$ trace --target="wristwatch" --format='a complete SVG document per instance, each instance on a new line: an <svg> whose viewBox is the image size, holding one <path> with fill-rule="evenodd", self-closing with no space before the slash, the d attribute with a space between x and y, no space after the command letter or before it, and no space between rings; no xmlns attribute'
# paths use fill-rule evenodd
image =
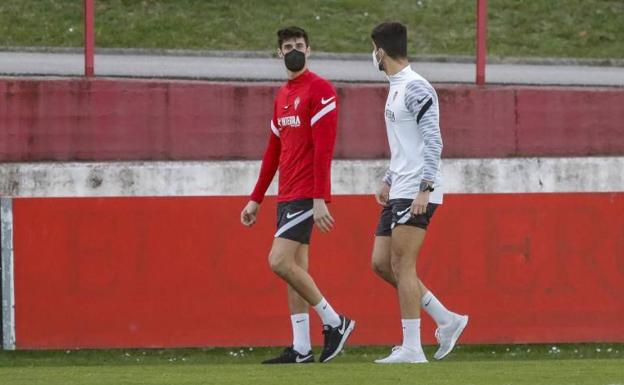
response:
<svg viewBox="0 0 624 385"><path fill-rule="evenodd" d="M426 181L422 181L420 182L419 191L422 192L433 192L434 190L433 185L430 183Z"/></svg>

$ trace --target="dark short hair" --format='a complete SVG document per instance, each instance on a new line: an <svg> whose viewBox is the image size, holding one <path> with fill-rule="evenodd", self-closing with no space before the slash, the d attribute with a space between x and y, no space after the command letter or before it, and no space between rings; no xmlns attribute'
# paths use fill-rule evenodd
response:
<svg viewBox="0 0 624 385"><path fill-rule="evenodd" d="M371 37L377 47L383 49L387 55L394 59L407 58L407 30L405 26L398 22L385 22L378 25L372 30Z"/></svg>
<svg viewBox="0 0 624 385"><path fill-rule="evenodd" d="M290 39L303 37L305 41L306 46L309 46L308 36L305 30L299 27L293 26L284 28L278 30L277 34L278 40L278 47L281 48L283 42Z"/></svg>

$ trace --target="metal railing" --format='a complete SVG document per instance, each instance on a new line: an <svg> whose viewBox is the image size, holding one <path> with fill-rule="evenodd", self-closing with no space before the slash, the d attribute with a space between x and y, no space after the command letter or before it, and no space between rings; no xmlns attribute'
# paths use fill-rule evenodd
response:
<svg viewBox="0 0 624 385"><path fill-rule="evenodd" d="M485 84L486 51L487 29L487 0L477 0L476 35L476 84L481 85Z"/></svg>
<svg viewBox="0 0 624 385"><path fill-rule="evenodd" d="M94 7L94 0L84 0L84 35L85 77L94 77L94 48L95 44L94 23L95 12Z"/></svg>
<svg viewBox="0 0 624 385"><path fill-rule="evenodd" d="M478 85L485 85L486 54L487 26L487 0L477 0L476 31L476 76L475 83ZM94 23L95 14L94 5L94 0L84 0L84 51L85 77L92 77L95 75L94 66L94 52L95 46Z"/></svg>

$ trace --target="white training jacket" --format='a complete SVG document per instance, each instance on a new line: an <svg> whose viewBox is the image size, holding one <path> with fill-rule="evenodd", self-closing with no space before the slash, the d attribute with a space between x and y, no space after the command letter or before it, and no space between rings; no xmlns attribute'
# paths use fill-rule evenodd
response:
<svg viewBox="0 0 624 385"><path fill-rule="evenodd" d="M443 200L442 179L440 171L441 163L442 141L439 124L439 111L438 100L436 92L429 82L411 69L409 65L398 73L389 77L390 87L385 108L385 120L389 145L391 152L391 159L390 166L383 180L391 185L389 199L414 199L418 193L421 180L433 181L435 190L430 195L430 203L441 204Z"/></svg>

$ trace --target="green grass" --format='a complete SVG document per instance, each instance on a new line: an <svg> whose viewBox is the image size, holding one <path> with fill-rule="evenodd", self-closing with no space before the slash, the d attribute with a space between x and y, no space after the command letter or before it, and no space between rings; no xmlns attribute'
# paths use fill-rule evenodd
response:
<svg viewBox="0 0 624 385"><path fill-rule="evenodd" d="M369 363L341 363L300 367L264 367L260 365L246 365L236 366L220 364L212 365L185 365L149 367L143 366L69 367L57 367L0 369L0 377L10 385L101 384L173 384L180 385L215 384L300 385L313 384L317 385L326 384L390 385L405 384L476 384L480 385L497 384L541 384L558 385L587 384L596 385L620 384L624 382L621 372L623 363L612 360L588 360L580 362L568 360L553 362L540 362L522 361L501 363L491 362L468 363L464 362L435 363L424 366L402 366L382 367Z"/></svg>
<svg viewBox="0 0 624 385"><path fill-rule="evenodd" d="M260 361L277 353L277 348L251 349L247 348L122 350L34 351L0 352L0 377L2 383L15 385L24 384L209 384L298 384L349 384L366 385L411 383L424 384L565 384L624 384L624 344L584 344L569 345L460 346L446 360L425 365L405 365L383 366L372 364L372 360L388 353L388 348L376 347L352 348L330 363L295 366L262 366ZM426 347L425 351L430 358L435 347Z"/></svg>
<svg viewBox="0 0 624 385"><path fill-rule="evenodd" d="M409 26L410 54L473 55L474 48L475 0L383 0L312 0L303 2L268 0L235 0L223 1L189 0L96 0L96 43L100 47L206 49L225 50L274 50L275 32L281 26L296 24L308 29L314 49L331 52L367 52L371 50L369 36L372 27L382 20L400 20ZM574 57L581 58L624 58L624 0L490 0L489 54L500 56ZM11 0L0 2L0 46L82 46L82 0Z"/></svg>

